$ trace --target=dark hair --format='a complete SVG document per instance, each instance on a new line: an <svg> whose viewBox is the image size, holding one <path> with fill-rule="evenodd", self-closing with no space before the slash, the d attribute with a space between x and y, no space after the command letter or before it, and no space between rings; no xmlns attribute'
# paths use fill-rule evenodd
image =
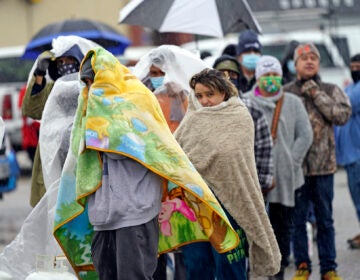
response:
<svg viewBox="0 0 360 280"><path fill-rule="evenodd" d="M350 58L350 62L359 62L360 60L360 54L357 54L355 55Z"/></svg>
<svg viewBox="0 0 360 280"><path fill-rule="evenodd" d="M222 54L223 55L227 55L234 56L234 58L237 54L237 45L235 44L229 44L223 49Z"/></svg>
<svg viewBox="0 0 360 280"><path fill-rule="evenodd" d="M230 97L239 95L236 88L226 75L222 72L214 69L207 68L192 76L189 83L190 87L194 90L197 83L199 83L212 89L220 92L225 93L224 101L227 101Z"/></svg>

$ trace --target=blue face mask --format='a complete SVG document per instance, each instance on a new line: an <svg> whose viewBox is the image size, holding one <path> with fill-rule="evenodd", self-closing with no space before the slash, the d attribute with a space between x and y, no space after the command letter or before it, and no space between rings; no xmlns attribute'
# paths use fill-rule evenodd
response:
<svg viewBox="0 0 360 280"><path fill-rule="evenodd" d="M258 54L244 54L242 58L242 62L241 63L246 69L251 70L255 70L256 66L257 63L260 58L260 55Z"/></svg>
<svg viewBox="0 0 360 280"><path fill-rule="evenodd" d="M162 77L150 77L150 79L151 83L154 88L155 89L156 89L162 85L163 84L164 76L160 76Z"/></svg>
<svg viewBox="0 0 360 280"><path fill-rule="evenodd" d="M294 60L288 60L286 66L287 64L287 67L290 73L294 75L296 74L296 72Z"/></svg>

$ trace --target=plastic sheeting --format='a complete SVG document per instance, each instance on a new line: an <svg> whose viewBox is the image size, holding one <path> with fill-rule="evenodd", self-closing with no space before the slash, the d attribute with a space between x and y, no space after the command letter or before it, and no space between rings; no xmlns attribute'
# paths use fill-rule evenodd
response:
<svg viewBox="0 0 360 280"><path fill-rule="evenodd" d="M80 83L78 79L78 73L74 73L60 78L56 81L47 101L44 110L40 130L40 150L43 169L44 180L47 191L41 200L26 218L16 238L9 244L4 249L0 256L0 271L8 273L16 280L23 280L31 273L35 271L36 259L36 255L50 255L55 256L63 254L53 235L53 222L61 172L67 153L69 146L71 129L77 105ZM88 50L98 45L90 41L76 36L61 36L53 41L53 51L56 56L63 53L75 44L78 44L81 50L85 55ZM29 76L29 81L32 76L37 63L36 61Z"/></svg>

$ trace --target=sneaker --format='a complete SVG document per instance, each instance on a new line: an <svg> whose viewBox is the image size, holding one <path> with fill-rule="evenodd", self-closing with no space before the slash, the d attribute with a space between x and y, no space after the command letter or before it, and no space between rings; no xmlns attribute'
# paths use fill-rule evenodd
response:
<svg viewBox="0 0 360 280"><path fill-rule="evenodd" d="M307 263L303 262L298 267L292 280L308 280L310 276L311 273L308 267Z"/></svg>
<svg viewBox="0 0 360 280"><path fill-rule="evenodd" d="M351 239L347 240L348 243L350 248L353 249L360 249L360 234Z"/></svg>
<svg viewBox="0 0 360 280"><path fill-rule="evenodd" d="M358 234L358 235L352 238L347 240L347 241L350 245L352 242L360 242L360 234Z"/></svg>
<svg viewBox="0 0 360 280"><path fill-rule="evenodd" d="M321 276L321 280L342 280L342 279L337 273L335 270L331 270L333 271L329 271Z"/></svg>

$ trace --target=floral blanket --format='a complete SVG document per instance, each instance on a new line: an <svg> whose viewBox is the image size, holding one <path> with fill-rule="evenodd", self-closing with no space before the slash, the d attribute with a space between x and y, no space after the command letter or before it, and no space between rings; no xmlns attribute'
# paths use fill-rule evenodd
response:
<svg viewBox="0 0 360 280"><path fill-rule="evenodd" d="M56 209L54 228L54 235L75 271L80 279L98 279L91 260L91 246L93 227L89 222L87 210L87 197L101 187L102 171L101 152L117 153L134 159L153 172L164 178L164 193L161 212L159 216L160 235L159 246L159 253L168 252L184 244L199 241L209 241L220 252L226 252L236 247L239 242L238 236L231 226L223 210L215 197L176 141L169 129L155 96L124 66L111 54L101 47L88 52L85 58L90 57L95 76L94 82L89 90L84 85L79 97L77 110L71 136L71 146L63 170Z"/></svg>

